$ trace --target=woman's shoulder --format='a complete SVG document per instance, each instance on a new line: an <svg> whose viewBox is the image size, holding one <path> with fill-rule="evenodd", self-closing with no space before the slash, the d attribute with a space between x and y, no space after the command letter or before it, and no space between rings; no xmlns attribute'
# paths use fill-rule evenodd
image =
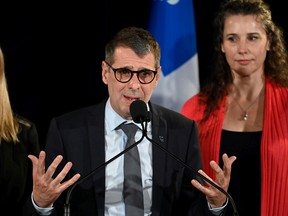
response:
<svg viewBox="0 0 288 216"><path fill-rule="evenodd" d="M182 114L188 117L192 117L190 116L193 115L199 112L201 112L205 109L206 103L203 102L205 101L203 97L200 93L198 93L187 100L183 105L181 111Z"/></svg>
<svg viewBox="0 0 288 216"><path fill-rule="evenodd" d="M15 120L18 122L21 127L23 126L25 127L30 128L35 125L34 124L31 120L30 120L27 118L22 116L22 115L17 114L13 115L15 116Z"/></svg>
<svg viewBox="0 0 288 216"><path fill-rule="evenodd" d="M26 147L30 150L26 150L31 154L38 155L40 151L40 147L38 133L35 123L27 118L22 116L22 115L17 114L16 116L14 113L15 120L18 122L19 126L18 137L19 141L22 145L23 146L28 146Z"/></svg>

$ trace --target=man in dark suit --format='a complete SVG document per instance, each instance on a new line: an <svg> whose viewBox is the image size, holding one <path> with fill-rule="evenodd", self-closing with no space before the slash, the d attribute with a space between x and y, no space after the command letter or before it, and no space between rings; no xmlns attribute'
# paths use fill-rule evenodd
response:
<svg viewBox="0 0 288 216"><path fill-rule="evenodd" d="M94 169L124 150L125 137L126 135L116 128L123 123L133 123L130 111L130 104L136 100L143 100L151 113L151 120L148 124L147 131L148 136L184 162L197 170L202 168L198 139L197 125L180 114L149 102L160 75L160 47L151 34L144 29L133 27L129 27L118 32L106 46L105 51L105 59L102 63L102 80L108 86L109 98L100 104L74 111L56 118L52 119L47 137L46 150L41 152L38 159L34 156L29 156L33 163L33 176L34 184L32 202L36 212L45 215L63 214L63 209L67 194L66 189L77 181L80 177L88 174ZM164 216L175 215L218 215L223 212L226 202L226 196L212 186L200 184L201 180L190 170L185 168L174 159L156 146L147 139L143 139L141 143L137 145L140 155L144 203L144 215L160 215ZM75 187L71 194L70 203L72 215L86 216L97 215L125 215L125 203L123 197L123 157L120 156ZM217 175L216 183L227 191L230 178L231 166L236 157L223 157L224 163L223 171L215 162L210 163ZM139 140L142 134L141 127L138 123L139 128L135 136L135 141Z"/></svg>

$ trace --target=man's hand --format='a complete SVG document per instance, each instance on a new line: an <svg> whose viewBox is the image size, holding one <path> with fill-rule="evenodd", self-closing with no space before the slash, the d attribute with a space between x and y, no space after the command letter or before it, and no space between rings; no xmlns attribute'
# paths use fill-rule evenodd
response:
<svg viewBox="0 0 288 216"><path fill-rule="evenodd" d="M73 184L80 178L80 174L76 174L70 179L64 182L62 182L71 168L73 164L69 161L55 179L52 178L53 174L63 158L60 154L57 156L48 168L45 173L45 161L46 153L42 150L39 155L39 159L33 155L28 156L32 162L33 166L33 197L34 201L38 207L44 208L51 207L53 203L54 203L64 190Z"/></svg>
<svg viewBox="0 0 288 216"><path fill-rule="evenodd" d="M199 170L198 172L209 179L215 183L227 192L229 186L231 174L232 165L235 160L236 160L236 156L227 157L229 156L227 154L223 154L222 158L224 163L223 170L219 167L219 166L215 161L211 161L210 164L211 168L215 171L216 175L216 179L214 182L203 170ZM191 182L193 186L204 193L208 202L212 208L216 208L220 207L224 205L227 199L227 197L223 193L213 186L209 185L209 182L205 187L196 180L194 178Z"/></svg>

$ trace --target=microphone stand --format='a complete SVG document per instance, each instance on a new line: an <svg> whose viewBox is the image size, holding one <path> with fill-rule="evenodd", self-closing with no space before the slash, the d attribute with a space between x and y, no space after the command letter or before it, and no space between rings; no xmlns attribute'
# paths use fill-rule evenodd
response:
<svg viewBox="0 0 288 216"><path fill-rule="evenodd" d="M119 153L115 156L110 159L104 163L100 165L94 169L89 173L83 177L81 178L71 186L68 192L67 191L66 201L64 205L64 216L70 216L70 197L72 192L76 186L80 184L88 178L97 172L100 168L104 167L113 161L133 148L137 145L143 140L145 136L143 135L145 134L143 131L142 136L137 142L136 142ZM144 128L142 121L141 123L142 129ZM146 131L147 123L146 121L145 131Z"/></svg>
<svg viewBox="0 0 288 216"><path fill-rule="evenodd" d="M239 216L235 203L233 199L230 194L223 189L215 183L206 177L199 173L192 167L176 156L172 153L168 151L162 146L158 143L149 138L147 134L147 124L149 120L145 120L145 127L142 119L140 122L142 127L142 135L140 139L129 147L125 149L121 152L104 163L100 165L83 177L81 178L71 186L67 193L65 205L64 203L64 216L70 216L70 198L71 194L75 187L97 172L100 168L104 167L113 161L133 148L137 145L145 138L157 147L166 153L179 163L190 170L195 174L205 181L207 182L220 191L226 196L231 203L233 208L234 214L234 216Z"/></svg>
<svg viewBox="0 0 288 216"><path fill-rule="evenodd" d="M206 177L195 170L194 168L187 164L182 160L172 153L170 152L158 143L148 137L147 132L147 121L144 129L143 122L141 122L141 123L143 134L144 137L157 147L166 153L182 165L186 168L187 168L202 179L210 184L224 194L228 199L231 203L233 208L234 216L239 216L235 203L231 195L222 188L212 181Z"/></svg>

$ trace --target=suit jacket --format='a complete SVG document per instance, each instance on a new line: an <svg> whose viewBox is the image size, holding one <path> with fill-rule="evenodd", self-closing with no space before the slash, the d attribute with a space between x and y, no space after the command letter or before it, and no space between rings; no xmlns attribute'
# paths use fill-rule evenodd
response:
<svg viewBox="0 0 288 216"><path fill-rule="evenodd" d="M69 178L76 173L80 173L82 177L105 162L105 153L104 126L105 108L106 100L102 103L65 114L59 117L52 119L47 136L46 150L47 156L47 168L59 153L65 157L56 172L57 174L69 160L73 163L72 171L68 175ZM190 170L184 169L176 160L152 144L153 189L152 190L152 212L153 216L186 215L210 215L206 199L204 195L191 185L191 178L198 178ZM185 117L180 114L157 105L149 103L151 114L152 112L152 139L159 144L189 165L197 170L202 168L198 137L197 126L195 122ZM71 215L87 216L96 215L104 216L105 182L105 168L101 168L95 173L73 189L69 202L70 206ZM63 209L67 193L63 192L59 198L54 204L55 209L54 214L63 215Z"/></svg>
<svg viewBox="0 0 288 216"><path fill-rule="evenodd" d="M27 201L31 200L32 182L32 164L28 157L28 154L32 154L38 156L40 149L38 138L38 134L35 125L31 122L18 116L18 121L20 125L20 130L18 134L19 143L8 143L2 139L0 145L0 206L1 212L6 212L7 215L11 216L15 216L28 215L23 211L27 209L24 208Z"/></svg>

